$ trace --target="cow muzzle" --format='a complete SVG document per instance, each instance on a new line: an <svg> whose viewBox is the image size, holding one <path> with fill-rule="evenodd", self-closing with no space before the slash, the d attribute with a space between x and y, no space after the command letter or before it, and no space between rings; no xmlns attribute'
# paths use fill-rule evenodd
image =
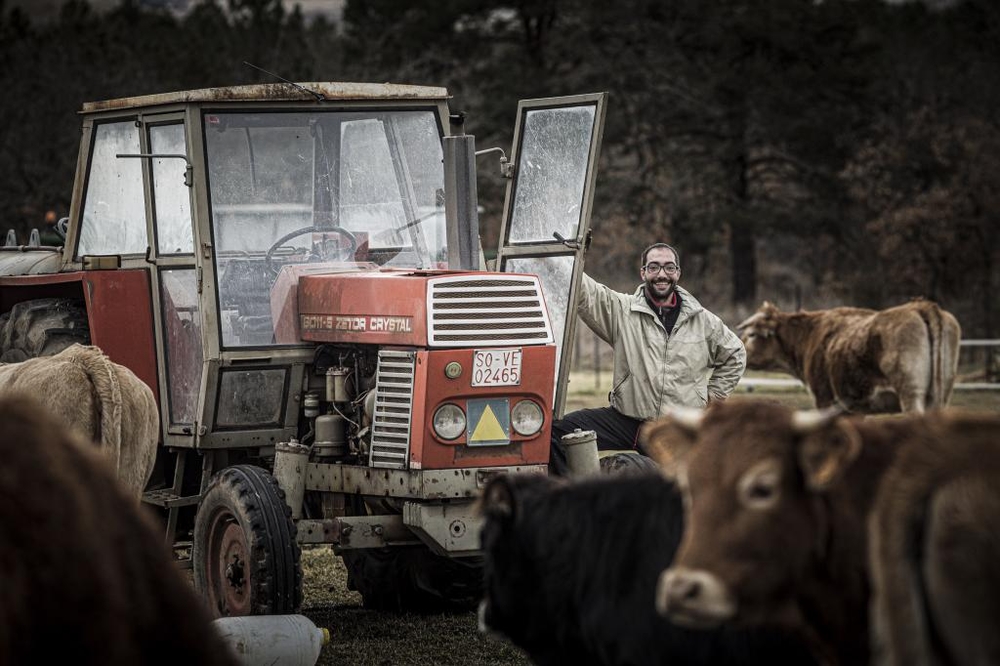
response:
<svg viewBox="0 0 1000 666"><path fill-rule="evenodd" d="M715 626L735 616L737 608L736 602L725 584L715 575L703 570L690 569L683 567L672 567L664 571L659 578L656 594L656 608L660 614L676 624L696 628L707 628Z"/></svg>

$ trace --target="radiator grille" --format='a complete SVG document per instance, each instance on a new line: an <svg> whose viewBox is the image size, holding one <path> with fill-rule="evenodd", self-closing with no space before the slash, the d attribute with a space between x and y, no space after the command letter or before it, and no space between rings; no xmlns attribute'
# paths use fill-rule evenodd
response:
<svg viewBox="0 0 1000 666"><path fill-rule="evenodd" d="M490 277L447 276L430 280L428 286L428 337L430 347L502 346L552 343L553 336L540 286L537 277L526 275L498 274L496 278Z"/></svg>
<svg viewBox="0 0 1000 666"><path fill-rule="evenodd" d="M383 350L378 353L378 365L375 391L376 395L371 439L370 464L374 467L398 469L407 469L410 440L416 352Z"/></svg>

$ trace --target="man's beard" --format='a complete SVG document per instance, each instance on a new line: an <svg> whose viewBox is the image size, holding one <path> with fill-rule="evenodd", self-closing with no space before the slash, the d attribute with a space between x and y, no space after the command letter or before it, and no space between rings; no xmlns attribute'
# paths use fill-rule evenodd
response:
<svg viewBox="0 0 1000 666"><path fill-rule="evenodd" d="M650 298L656 301L664 301L670 298L674 291L677 283L673 280L668 278L666 279L647 280L646 285L646 291Z"/></svg>

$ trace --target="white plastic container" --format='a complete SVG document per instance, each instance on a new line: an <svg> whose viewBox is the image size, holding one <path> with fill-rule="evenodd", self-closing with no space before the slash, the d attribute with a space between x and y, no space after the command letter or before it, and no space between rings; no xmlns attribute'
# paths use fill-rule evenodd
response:
<svg viewBox="0 0 1000 666"><path fill-rule="evenodd" d="M225 617L214 620L213 624L218 632L231 647L239 662L245 666L314 666L324 645L330 641L329 629L316 627L314 623L303 615L286 615Z"/></svg>
<svg viewBox="0 0 1000 666"><path fill-rule="evenodd" d="M566 454L568 471L568 476L576 478L595 475L601 473L597 444L597 437L595 432L591 430L583 431L579 428L562 436L561 443Z"/></svg>

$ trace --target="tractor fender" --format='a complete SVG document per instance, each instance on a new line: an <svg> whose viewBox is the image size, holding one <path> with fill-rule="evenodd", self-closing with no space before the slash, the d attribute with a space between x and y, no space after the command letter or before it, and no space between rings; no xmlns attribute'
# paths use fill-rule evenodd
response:
<svg viewBox="0 0 1000 666"><path fill-rule="evenodd" d="M16 246L14 247L0 247L0 276L28 275L58 273L62 266L62 248L32 248L25 246Z"/></svg>

